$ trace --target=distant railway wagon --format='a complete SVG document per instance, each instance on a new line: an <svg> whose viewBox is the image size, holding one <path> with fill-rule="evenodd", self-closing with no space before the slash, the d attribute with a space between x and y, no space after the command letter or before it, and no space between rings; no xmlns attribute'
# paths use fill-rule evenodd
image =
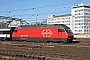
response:
<svg viewBox="0 0 90 60"><path fill-rule="evenodd" d="M54 42L59 41L68 42L72 42L73 40L73 36L74 36L71 30L70 29L70 28L65 25L61 24L57 25L32 25L27 27L23 26L25 27L15 28L14 31L12 33L12 39L15 40L21 40L34 41L56 41Z"/></svg>
<svg viewBox="0 0 90 60"><path fill-rule="evenodd" d="M10 39L12 37L12 33L11 33L14 29L13 28L5 27L0 27L0 40Z"/></svg>

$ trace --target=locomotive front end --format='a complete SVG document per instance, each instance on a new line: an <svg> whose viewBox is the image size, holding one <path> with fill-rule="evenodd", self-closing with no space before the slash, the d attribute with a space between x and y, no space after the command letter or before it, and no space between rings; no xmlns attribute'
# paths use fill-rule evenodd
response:
<svg viewBox="0 0 90 60"><path fill-rule="evenodd" d="M69 43L73 41L74 35L70 28L68 27L66 28L65 29L65 30L67 34L68 37L67 38L66 42Z"/></svg>

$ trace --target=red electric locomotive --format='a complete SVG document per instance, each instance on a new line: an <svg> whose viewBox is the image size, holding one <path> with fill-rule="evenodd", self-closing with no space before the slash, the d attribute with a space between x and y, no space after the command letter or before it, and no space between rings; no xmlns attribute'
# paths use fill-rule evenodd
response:
<svg viewBox="0 0 90 60"><path fill-rule="evenodd" d="M70 28L63 24L58 24L60 25L31 25L28 27L23 27L15 28L12 34L13 41L14 40L21 40L34 41L56 41L54 42L59 41L68 42L72 42L73 40L73 36L74 36L71 30L70 29Z"/></svg>

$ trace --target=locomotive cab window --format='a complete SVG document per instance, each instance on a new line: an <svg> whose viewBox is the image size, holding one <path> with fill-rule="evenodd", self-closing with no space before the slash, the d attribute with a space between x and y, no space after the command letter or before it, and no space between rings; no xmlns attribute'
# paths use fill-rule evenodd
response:
<svg viewBox="0 0 90 60"><path fill-rule="evenodd" d="M63 29L58 29L58 32L65 32L65 30Z"/></svg>

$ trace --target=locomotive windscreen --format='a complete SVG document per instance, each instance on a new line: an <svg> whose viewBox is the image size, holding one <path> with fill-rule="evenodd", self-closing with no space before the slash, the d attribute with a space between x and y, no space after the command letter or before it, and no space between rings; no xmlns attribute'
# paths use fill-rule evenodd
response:
<svg viewBox="0 0 90 60"><path fill-rule="evenodd" d="M65 27L65 31L68 32L72 32L71 29L67 27L66 29Z"/></svg>

